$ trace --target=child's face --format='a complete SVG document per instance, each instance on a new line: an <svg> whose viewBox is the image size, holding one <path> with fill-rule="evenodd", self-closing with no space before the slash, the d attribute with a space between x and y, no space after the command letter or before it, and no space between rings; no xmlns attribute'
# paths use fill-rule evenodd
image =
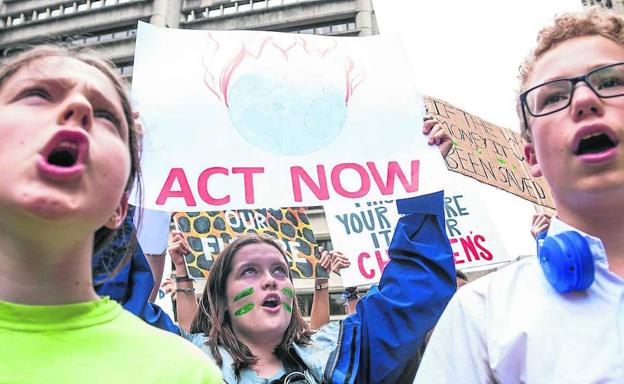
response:
<svg viewBox="0 0 624 384"><path fill-rule="evenodd" d="M232 269L226 281L226 293L228 304L228 310L235 335L243 341L278 343L282 340L284 334L291 320L294 294L292 283L288 276L288 267L282 255L275 247L264 243L259 244L250 244L243 247L234 255L232 262Z"/></svg>
<svg viewBox="0 0 624 384"><path fill-rule="evenodd" d="M120 99L111 81L96 68L73 58L48 57L26 65L5 81L0 91L0 174L2 178L0 185L0 214L4 217L32 217L78 224L87 234L104 225L113 227L122 222L126 204L123 196L130 169L128 130Z"/></svg>
<svg viewBox="0 0 624 384"><path fill-rule="evenodd" d="M624 156L622 145L624 134L624 96L609 98L600 98L583 82L578 82L570 104L566 109L544 116L530 118L529 123L533 142L526 146L525 151L534 176L545 176L556 198L558 211L603 205L607 206L621 200L624 184ZM624 61L624 47L608 39L598 36L589 36L567 40L545 54L538 60L528 78L526 89L554 79L580 76L598 67ZM597 144L595 140L586 140L593 135L602 135L601 139L610 138Z"/></svg>

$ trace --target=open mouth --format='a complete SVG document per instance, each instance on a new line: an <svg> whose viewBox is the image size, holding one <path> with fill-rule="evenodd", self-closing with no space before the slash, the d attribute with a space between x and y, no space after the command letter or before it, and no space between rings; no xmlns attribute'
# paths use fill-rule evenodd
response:
<svg viewBox="0 0 624 384"><path fill-rule="evenodd" d="M57 132L48 142L44 148L39 152L38 169L45 177L59 181L72 179L79 176L84 171L89 149L89 140L85 133L80 131L67 130L63 130Z"/></svg>
<svg viewBox="0 0 624 384"><path fill-rule="evenodd" d="M579 155L600 153L608 150L615 147L618 144L613 140L607 134L603 133L592 133L586 135L582 137L575 152L575 155Z"/></svg>
<svg viewBox="0 0 624 384"><path fill-rule="evenodd" d="M61 167L70 167L76 164L78 157L79 151L77 143L69 141L63 141L55 148L51 152L47 157L47 161L49 164Z"/></svg>
<svg viewBox="0 0 624 384"><path fill-rule="evenodd" d="M268 295L262 303L262 306L265 307L271 308L275 308L279 306L281 301L278 295Z"/></svg>

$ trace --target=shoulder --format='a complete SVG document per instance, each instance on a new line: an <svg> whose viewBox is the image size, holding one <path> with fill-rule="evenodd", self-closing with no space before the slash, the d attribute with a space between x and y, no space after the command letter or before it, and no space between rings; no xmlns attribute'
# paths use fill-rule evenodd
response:
<svg viewBox="0 0 624 384"><path fill-rule="evenodd" d="M219 368L200 350L181 337L173 333L165 331L150 325L126 310L122 310L114 320L100 324L98 331L99 338L107 339L109 344L108 352L112 359L118 360L118 367L131 370L134 376L140 375L143 382L166 382L205 383L221 383L221 373Z"/></svg>
<svg viewBox="0 0 624 384"><path fill-rule="evenodd" d="M509 301L513 297L517 299L534 296L531 290L539 290L547 288L545 284L548 284L544 278L538 262L536 258L532 257L517 262L498 271L491 273L472 282L459 289L453 297L452 302L456 302L461 305L488 304L504 303Z"/></svg>
<svg viewBox="0 0 624 384"><path fill-rule="evenodd" d="M159 329L148 324L124 309L120 315L115 327L119 328L121 333L127 335L127 349L136 351L137 355L148 356L150 361L150 366L157 371L163 373L167 377L173 376L181 378L200 377L215 379L206 382L220 382L221 378L220 370L207 355L183 338L170 332ZM191 380L188 382L205 382Z"/></svg>
<svg viewBox="0 0 624 384"><path fill-rule="evenodd" d="M442 323L453 323L456 327L459 323L472 324L471 330L480 330L486 332L482 325L486 323L491 325L506 321L510 316L519 315L527 310L525 308L538 308L547 304L553 294L550 286L544 277L538 260L532 257L522 260L504 268L480 278L460 288L451 299L444 312L441 319Z"/></svg>
<svg viewBox="0 0 624 384"><path fill-rule="evenodd" d="M324 325L315 333L311 337L310 343L306 345L299 345L295 343L293 347L297 354L312 374L317 380L321 380L323 376L329 356L337 347L341 329L341 322L331 322Z"/></svg>
<svg viewBox="0 0 624 384"><path fill-rule="evenodd" d="M339 336L341 326L339 321L334 321L323 325L320 329L311 336L312 343L310 344L320 347L324 345L335 345Z"/></svg>

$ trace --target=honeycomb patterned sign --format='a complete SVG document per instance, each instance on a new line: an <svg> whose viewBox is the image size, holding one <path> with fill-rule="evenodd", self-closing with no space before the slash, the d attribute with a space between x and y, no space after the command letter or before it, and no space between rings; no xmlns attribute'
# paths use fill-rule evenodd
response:
<svg viewBox="0 0 624 384"><path fill-rule="evenodd" d="M227 244L243 234L254 233L269 235L277 239L288 255L293 278L305 278L328 277L327 271L320 267L316 249L317 245L311 226L304 208L298 208L264 209L253 209L199 212L179 212L174 215L175 225L184 235L191 249L191 253L186 256L189 273L195 278L206 278L215 258Z"/></svg>

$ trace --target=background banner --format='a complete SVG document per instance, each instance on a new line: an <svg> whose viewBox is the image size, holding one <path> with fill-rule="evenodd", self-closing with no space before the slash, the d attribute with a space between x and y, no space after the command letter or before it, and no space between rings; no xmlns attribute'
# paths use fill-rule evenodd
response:
<svg viewBox="0 0 624 384"><path fill-rule="evenodd" d="M340 272L345 287L378 283L382 272L389 260L388 247L400 216L397 211L396 204L392 199L382 201L360 202L349 205L333 206L325 206L327 220L334 249L339 250L349 257L352 266ZM456 268L463 270L476 270L490 268L511 260L489 215L478 195L468 186L464 184L445 189L445 209L446 231L450 241Z"/></svg>
<svg viewBox="0 0 624 384"><path fill-rule="evenodd" d="M144 184L144 207L157 210L190 212L287 206L312 206L328 202L402 198L442 190L445 168L437 149L426 144L426 136L422 134L423 100L416 92L411 69L399 43L379 36L362 38L334 37L249 31L211 31L167 29L139 22L136 46L132 92L146 130L143 145L142 164Z"/></svg>
<svg viewBox="0 0 624 384"><path fill-rule="evenodd" d="M184 235L192 251L186 258L189 272L193 277L200 278L207 277L216 256L222 251L225 246L238 237L247 233L255 233L269 235L278 240L290 259L290 266L294 278L305 278L328 277L327 271L320 267L314 234L304 208L261 209L253 209L201 212L179 212L174 215L174 219L176 226Z"/></svg>
<svg viewBox="0 0 624 384"><path fill-rule="evenodd" d="M531 175L524 156L523 141L519 133L493 124L441 100L425 96L425 105L430 114L434 114L453 139L453 148L445 159L448 169L514 194L539 205L554 208L551 191L544 178L536 178Z"/></svg>

